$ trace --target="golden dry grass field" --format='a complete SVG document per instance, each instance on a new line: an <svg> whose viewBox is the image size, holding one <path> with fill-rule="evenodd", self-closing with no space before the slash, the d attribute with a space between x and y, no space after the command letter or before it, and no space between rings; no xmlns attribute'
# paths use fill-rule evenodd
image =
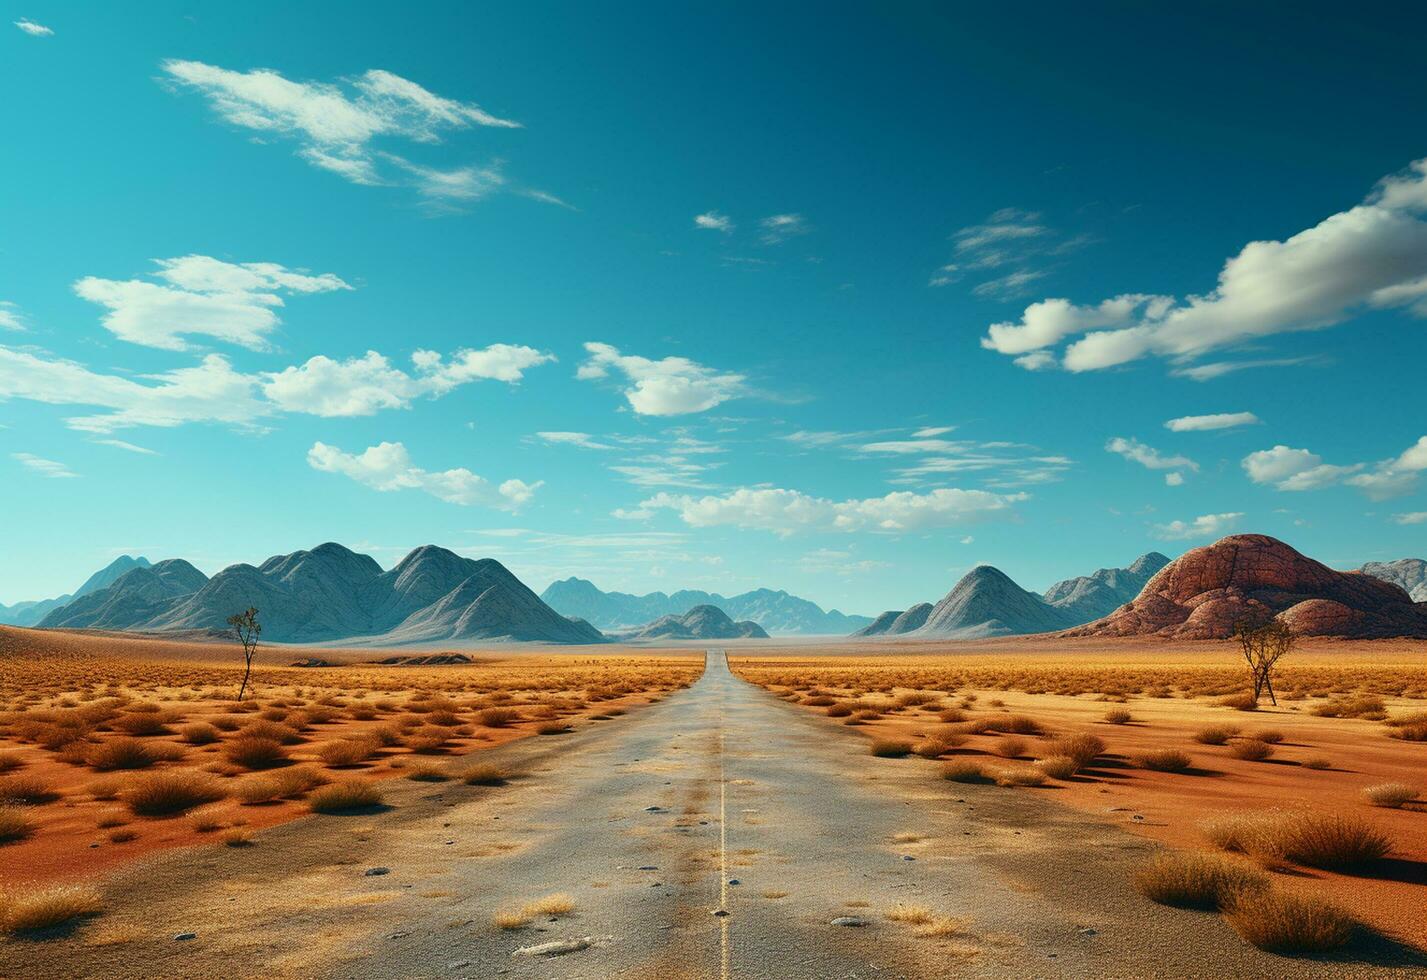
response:
<svg viewBox="0 0 1427 980"><path fill-rule="evenodd" d="M0 876L13 903L28 891L91 877L157 850L190 845L245 846L254 831L310 813L378 806L387 779L499 781L503 774L479 763L481 750L529 736L559 737L583 725L604 723L693 682L703 669L701 654L657 650L637 655L513 650L479 657L473 664L433 667L347 665L324 668L278 667L302 656L303 651L263 649L248 699L235 701L242 663L233 645L186 643L0 628ZM382 653L322 651L323 658L372 660Z"/></svg>
<svg viewBox="0 0 1427 980"><path fill-rule="evenodd" d="M1247 673L1234 644L1019 639L981 643L840 645L814 652L748 650L730 659L733 672L796 705L868 735L868 766L912 754L943 761L945 779L1003 785L1007 792L1037 793L1188 853L1220 851L1263 869L1278 894L1326 900L1387 935L1427 950L1427 918L1421 914L1427 887L1427 650L1420 642L1309 642L1293 654L1275 681L1279 704L1244 711L1228 704L1245 692ZM1322 853L1311 853L1301 839L1312 838Z"/></svg>

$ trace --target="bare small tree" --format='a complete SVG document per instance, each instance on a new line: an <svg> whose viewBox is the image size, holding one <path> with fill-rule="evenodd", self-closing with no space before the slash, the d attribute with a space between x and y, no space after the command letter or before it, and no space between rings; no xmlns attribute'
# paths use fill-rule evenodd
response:
<svg viewBox="0 0 1427 980"><path fill-rule="evenodd" d="M242 645L245 664L245 669L238 697L239 702L243 699L248 684L262 626L258 621L258 608L250 607L243 612L228 617L227 622Z"/></svg>
<svg viewBox="0 0 1427 980"><path fill-rule="evenodd" d="M1266 692L1276 707L1276 696L1272 686L1272 676L1280 659L1292 651L1295 645L1296 637L1291 628L1276 617L1264 621L1244 620L1236 624L1234 634L1240 645L1252 676L1254 702L1257 703Z"/></svg>

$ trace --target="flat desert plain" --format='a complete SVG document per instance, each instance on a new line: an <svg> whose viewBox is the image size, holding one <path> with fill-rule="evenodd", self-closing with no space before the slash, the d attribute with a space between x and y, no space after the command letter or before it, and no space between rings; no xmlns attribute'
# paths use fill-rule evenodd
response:
<svg viewBox="0 0 1427 980"><path fill-rule="evenodd" d="M395 651L321 651L329 667L290 667L312 651L262 647L251 696L235 701L242 666L234 645L0 629L1 976L560 976L683 977L888 976L1411 976L1427 967L1421 912L1426 856L1422 791L1427 676L1416 644L1303 643L1275 678L1279 704L1241 710L1246 674L1232 645L1015 639L983 643L739 643L711 651L687 647L487 648L449 666L370 665Z"/></svg>

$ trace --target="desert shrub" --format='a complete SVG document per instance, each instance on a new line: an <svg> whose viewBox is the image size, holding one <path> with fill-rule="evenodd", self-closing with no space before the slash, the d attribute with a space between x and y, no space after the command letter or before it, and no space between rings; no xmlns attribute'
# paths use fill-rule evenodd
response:
<svg viewBox="0 0 1427 980"><path fill-rule="evenodd" d="M1074 760L1078 768L1083 769L1091 765L1105 750L1105 743L1097 736L1087 733L1077 733L1052 740L1047 751L1047 756L1064 756Z"/></svg>
<svg viewBox="0 0 1427 980"><path fill-rule="evenodd" d="M477 712L474 716L475 723L484 727L499 728L506 727L521 719L520 711L513 708L497 707L484 709Z"/></svg>
<svg viewBox="0 0 1427 980"><path fill-rule="evenodd" d="M1157 903L1181 907L1215 909L1228 908L1241 895L1265 890L1270 886L1267 876L1248 863L1219 855L1190 852L1161 851L1135 873L1135 883L1140 892Z"/></svg>
<svg viewBox="0 0 1427 980"><path fill-rule="evenodd" d="M111 722L112 727L133 736L155 736L169 733L168 718L160 713L129 713L121 716Z"/></svg>
<svg viewBox="0 0 1427 980"><path fill-rule="evenodd" d="M468 768L462 775L463 782L469 785L491 786L502 785L507 782L510 777L508 772L503 768L496 765L481 763Z"/></svg>
<svg viewBox="0 0 1427 980"><path fill-rule="evenodd" d="M826 713L828 717L846 717L850 716L853 710L852 705L846 702L837 702L827 707Z"/></svg>
<svg viewBox="0 0 1427 980"><path fill-rule="evenodd" d="M0 780L0 804L27 804L38 805L58 799L61 795L48 780L38 776L28 775L13 775Z"/></svg>
<svg viewBox="0 0 1427 980"><path fill-rule="evenodd" d="M935 738L929 738L915 744L912 751L921 758L930 759L937 759L952 748L945 742Z"/></svg>
<svg viewBox="0 0 1427 980"><path fill-rule="evenodd" d="M1317 899L1269 890L1241 894L1225 912L1225 918L1241 937L1258 948L1280 954L1308 954L1328 952L1345 944L1352 938L1355 928L1353 920L1338 909Z"/></svg>
<svg viewBox="0 0 1427 980"><path fill-rule="evenodd" d="M1206 836L1219 847L1268 860L1289 860L1302 865L1330 870L1365 865L1382 858L1391 850L1391 842L1384 834L1360 818L1339 814L1329 814L1306 811L1257 811L1214 818L1202 825Z"/></svg>
<svg viewBox="0 0 1427 980"><path fill-rule="evenodd" d="M991 747L991 751L1002 758L1013 759L1020 757L1025 754L1028 748L1028 742L1023 738L1012 736L1005 736L996 740Z"/></svg>
<svg viewBox="0 0 1427 980"><path fill-rule="evenodd" d="M1055 779L1064 780L1072 778L1079 771L1079 766L1073 758L1066 756L1058 755L1048 757L1037 761L1036 765L1048 776Z"/></svg>
<svg viewBox="0 0 1427 980"><path fill-rule="evenodd" d="M1262 761L1267 759L1275 753L1272 746L1255 738L1243 738L1235 741L1230 747L1230 753L1239 759L1249 761Z"/></svg>
<svg viewBox="0 0 1427 980"><path fill-rule="evenodd" d="M1276 745L1282 742L1285 737L1284 733L1278 730L1270 729L1253 732L1249 737L1268 744Z"/></svg>
<svg viewBox="0 0 1427 980"><path fill-rule="evenodd" d="M1410 741L1427 741L1427 712L1416 712L1411 714L1387 720L1388 736L1395 739Z"/></svg>
<svg viewBox="0 0 1427 980"><path fill-rule="evenodd" d="M550 721L539 724L535 729L537 734L545 736L568 734L571 730L571 726L565 722L557 721Z"/></svg>
<svg viewBox="0 0 1427 980"><path fill-rule="evenodd" d="M406 769L406 778L413 781L426 782L439 782L446 781L452 778L450 773L434 763L426 762L413 765Z"/></svg>
<svg viewBox="0 0 1427 980"><path fill-rule="evenodd" d="M950 723L964 722L967 718L966 712L958 708L947 708L938 713L938 717L941 722Z"/></svg>
<svg viewBox="0 0 1427 980"><path fill-rule="evenodd" d="M224 747L225 757L234 764L251 769L257 769L275 766L285 762L287 758L286 749L278 740L242 733L227 741Z"/></svg>
<svg viewBox="0 0 1427 980"><path fill-rule="evenodd" d="M1314 756L1304 759L1301 763L1302 767L1313 770L1326 770L1332 768L1332 762L1325 757L1319 756Z"/></svg>
<svg viewBox="0 0 1427 980"><path fill-rule="evenodd" d="M137 777L119 796L134 814L141 816L167 816L184 812L197 806L222 799L227 793L213 778L201 773L188 771L164 771Z"/></svg>
<svg viewBox="0 0 1427 980"><path fill-rule="evenodd" d="M1128 710L1121 708L1116 708L1106 712L1103 718L1104 721L1110 724L1121 725L1129 723L1132 719L1132 715Z"/></svg>
<svg viewBox="0 0 1427 980"><path fill-rule="evenodd" d="M965 783L985 783L991 781L980 764L969 760L955 760L942 767L942 777L949 781Z"/></svg>
<svg viewBox="0 0 1427 980"><path fill-rule="evenodd" d="M1323 717L1344 718L1357 718L1371 720L1382 720L1387 717L1385 701L1376 695L1353 695L1334 698L1309 710L1311 714Z"/></svg>
<svg viewBox="0 0 1427 980"><path fill-rule="evenodd" d="M336 767L356 765L369 759L379 749L379 743L367 737L359 736L325 743L317 751L318 756L325 764Z"/></svg>
<svg viewBox="0 0 1427 980"><path fill-rule="evenodd" d="M1132 756L1131 760L1137 767L1149 770L1163 772L1182 772L1192 767L1192 759L1184 752L1173 749L1161 749L1149 751Z"/></svg>
<svg viewBox="0 0 1427 980"><path fill-rule="evenodd" d="M1209 745L1224 745L1233 737L1238 734L1239 729L1234 726L1215 725L1206 727L1197 731L1193 737L1196 742Z"/></svg>
<svg viewBox="0 0 1427 980"><path fill-rule="evenodd" d="M1416 798L1418 791L1416 787L1400 783L1385 783L1364 788L1362 792L1373 805L1388 808L1398 808Z"/></svg>
<svg viewBox="0 0 1427 980"><path fill-rule="evenodd" d="M329 781L326 776L310 766L294 766L267 774L247 778L238 783L233 795L245 803L263 803L281 799L298 797L312 789Z"/></svg>
<svg viewBox="0 0 1427 980"><path fill-rule="evenodd" d="M830 696L824 695L803 699L802 704L813 707L828 707L836 703L836 699Z"/></svg>
<svg viewBox="0 0 1427 980"><path fill-rule="evenodd" d="M293 745L302 742L302 735L294 729L284 724L263 720L257 720L246 725L241 729L240 737L269 740L285 745Z"/></svg>
<svg viewBox="0 0 1427 980"><path fill-rule="evenodd" d="M881 738L873 741L870 748L871 755L881 758L900 758L909 755L914 750L911 742L900 739Z"/></svg>
<svg viewBox="0 0 1427 980"><path fill-rule="evenodd" d="M89 886L69 885L44 888L28 892L12 891L0 895L0 926L8 933L27 933L60 926L99 912L103 904L96 890Z"/></svg>
<svg viewBox="0 0 1427 980"><path fill-rule="evenodd" d="M0 805L0 844L8 843L29 837L34 832L35 826L34 821L23 807L10 804Z"/></svg>
<svg viewBox="0 0 1427 980"><path fill-rule="evenodd" d="M1016 767L1018 768L1002 769L997 771L994 776L996 784L1005 787L1035 787L1044 785L1047 777L1043 771L1037 768L1027 767Z"/></svg>
<svg viewBox="0 0 1427 980"><path fill-rule="evenodd" d="M1241 711L1255 711L1258 707L1257 698L1251 693L1244 693L1223 698L1218 703L1219 705Z"/></svg>
<svg viewBox="0 0 1427 980"><path fill-rule="evenodd" d="M100 771L126 770L145 768L158 761L157 754L149 744L132 737L115 737L92 746L87 751L85 757L89 765Z"/></svg>
<svg viewBox="0 0 1427 980"><path fill-rule="evenodd" d="M234 827L223 832L219 839L225 846L237 848L251 846L251 834L246 828Z"/></svg>
<svg viewBox="0 0 1427 980"><path fill-rule="evenodd" d="M393 747L401 744L403 736L395 725L380 725L370 729L364 734L378 742L383 747Z"/></svg>
<svg viewBox="0 0 1427 980"><path fill-rule="evenodd" d="M334 814L376 806L382 803L383 795L379 787L373 783L358 779L351 779L329 784L314 791L309 798L308 804L313 813Z"/></svg>
<svg viewBox="0 0 1427 980"><path fill-rule="evenodd" d="M185 726L181 729L180 734L185 742L192 745L205 745L213 743L219 739L219 732L213 725L201 722Z"/></svg>
<svg viewBox="0 0 1427 980"><path fill-rule="evenodd" d="M406 741L406 746L414 752L433 752L445 747L452 737L452 732L448 729L437 726L423 726L411 734Z"/></svg>
<svg viewBox="0 0 1427 980"><path fill-rule="evenodd" d="M226 715L214 719L212 724L221 731L230 732L236 731L243 726L243 719L233 715Z"/></svg>
<svg viewBox="0 0 1427 980"><path fill-rule="evenodd" d="M0 751L0 774L11 772L24 764L23 758L18 752L10 751Z"/></svg>

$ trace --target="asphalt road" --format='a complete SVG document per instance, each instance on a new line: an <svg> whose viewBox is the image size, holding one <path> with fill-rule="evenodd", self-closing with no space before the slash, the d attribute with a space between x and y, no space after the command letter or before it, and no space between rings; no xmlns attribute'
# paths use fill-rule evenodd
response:
<svg viewBox="0 0 1427 980"><path fill-rule="evenodd" d="M948 784L930 761L871 759L864 737L790 706L731 675L722 651L709 651L706 671L696 684L626 718L590 725L576 735L526 740L488 753L526 773L504 788L409 784L397 788L385 814L307 819L268 831L248 850L205 849L161 857L118 875L106 885L106 915L65 939L0 943L0 976L680 978L913 977L1204 977L1421 975L1392 949L1374 948L1337 962L1290 960L1263 954L1241 942L1217 916L1158 907L1137 896L1129 876L1154 845L1049 801L1043 792ZM574 913L505 931L492 922L498 911L555 893L572 897ZM935 937L885 915L898 906L926 906L948 923ZM833 925L842 916L865 924Z"/></svg>

